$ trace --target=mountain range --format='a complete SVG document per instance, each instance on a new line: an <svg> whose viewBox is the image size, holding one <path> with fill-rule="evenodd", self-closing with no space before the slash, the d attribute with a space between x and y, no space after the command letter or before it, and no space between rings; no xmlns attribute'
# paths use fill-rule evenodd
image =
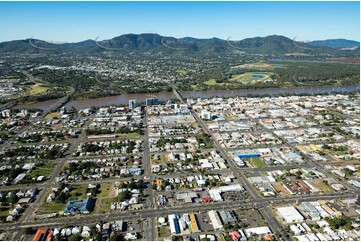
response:
<svg viewBox="0 0 361 242"><path fill-rule="evenodd" d="M361 43L356 41L344 39L328 39L326 40L319 40L308 42L309 45L314 46L324 46L334 48L346 48L359 47Z"/></svg>
<svg viewBox="0 0 361 242"><path fill-rule="evenodd" d="M0 43L0 53L92 53L100 53L106 51L128 51L158 53L160 52L165 53L209 54L224 54L244 52L254 54L277 55L292 54L292 53L317 55L322 54L337 56L359 56L359 42L341 39L319 41L303 42L295 41L284 36L278 35L274 35L262 37L247 38L239 41L227 39L227 40L217 38L201 39L190 37L181 38L167 37L156 34L151 34L127 34L112 38L113 39L99 41L95 40L89 40L73 43L52 43L36 39L17 40Z"/></svg>

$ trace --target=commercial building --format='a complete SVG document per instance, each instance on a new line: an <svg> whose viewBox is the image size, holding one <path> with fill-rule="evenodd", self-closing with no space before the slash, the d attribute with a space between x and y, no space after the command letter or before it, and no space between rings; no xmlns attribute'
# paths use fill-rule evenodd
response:
<svg viewBox="0 0 361 242"><path fill-rule="evenodd" d="M51 241L52 235L53 235L53 231L47 228L39 228L35 234L32 240L33 241Z"/></svg>
<svg viewBox="0 0 361 242"><path fill-rule="evenodd" d="M190 223L192 232L195 233L200 232L196 219L195 215L193 213L189 215Z"/></svg>
<svg viewBox="0 0 361 242"><path fill-rule="evenodd" d="M226 192L240 192L244 191L244 188L239 184L235 184L233 185L217 187L210 189L209 190L210 197L211 197L213 201L223 201L223 199L221 195L221 193Z"/></svg>
<svg viewBox="0 0 361 242"><path fill-rule="evenodd" d="M302 202L301 205L305 211L308 215L309 218L313 221L317 221L321 219L319 211L309 202Z"/></svg>
<svg viewBox="0 0 361 242"><path fill-rule="evenodd" d="M223 229L223 225L217 211L213 210L212 210L208 212L208 215L211 221L212 225L215 231L216 230L221 230Z"/></svg>
<svg viewBox="0 0 361 242"><path fill-rule="evenodd" d="M330 207L326 202L325 200L323 200L319 201L319 202L323 209L329 213L332 217L338 217L342 216L342 213L339 211L335 209Z"/></svg>
<svg viewBox="0 0 361 242"><path fill-rule="evenodd" d="M157 98L147 98L146 101L146 106L154 106L159 104L159 102Z"/></svg>
<svg viewBox="0 0 361 242"><path fill-rule="evenodd" d="M229 210L222 210L220 211L219 212L220 216L222 221L223 221L224 224L235 224L237 221L237 219L236 219L234 214L233 211Z"/></svg>
<svg viewBox="0 0 361 242"><path fill-rule="evenodd" d="M178 234L180 233L180 229L178 219L174 214L170 214L172 215L168 215L168 219L170 227L170 230L171 234Z"/></svg>
<svg viewBox="0 0 361 242"><path fill-rule="evenodd" d="M260 156L260 154L259 154L254 150L241 150L237 151L233 151L235 152L233 154L237 157L241 159L254 158L256 158Z"/></svg>
<svg viewBox="0 0 361 242"><path fill-rule="evenodd" d="M129 101L129 109L133 109L136 108L137 104L136 106L136 100L134 99L130 100Z"/></svg>
<svg viewBox="0 0 361 242"><path fill-rule="evenodd" d="M287 207L283 207L277 208L278 213L283 219L286 223L301 222L305 219L304 218L298 211L295 207L291 206Z"/></svg>
<svg viewBox="0 0 361 242"><path fill-rule="evenodd" d="M268 226L263 226L261 227L257 227L253 228L245 229L246 236L248 237L262 235L270 234L272 233Z"/></svg>
<svg viewBox="0 0 361 242"><path fill-rule="evenodd" d="M211 113L209 111L203 110L201 112L201 118L205 120L210 120L211 118Z"/></svg>

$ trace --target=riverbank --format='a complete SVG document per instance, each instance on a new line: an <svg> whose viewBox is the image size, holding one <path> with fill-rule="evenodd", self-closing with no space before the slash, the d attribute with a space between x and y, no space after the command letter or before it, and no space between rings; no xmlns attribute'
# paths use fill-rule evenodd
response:
<svg viewBox="0 0 361 242"><path fill-rule="evenodd" d="M353 85L351 86L333 86L311 87L280 88L254 89L223 90L193 91L180 91L183 98L201 98L222 97L245 96L261 96L268 95L272 96L281 95L309 95L333 93L349 93L361 90L359 86ZM167 100L176 98L172 92L162 92L160 93L138 94L126 94L92 99L74 100L69 102L65 105L68 109L75 107L77 110L94 106L119 105L127 105L130 100L134 99L138 102L144 102L148 98L156 97L160 100ZM53 100L49 100L28 105L17 105L16 108L36 108L45 109L58 101L60 99L55 99Z"/></svg>

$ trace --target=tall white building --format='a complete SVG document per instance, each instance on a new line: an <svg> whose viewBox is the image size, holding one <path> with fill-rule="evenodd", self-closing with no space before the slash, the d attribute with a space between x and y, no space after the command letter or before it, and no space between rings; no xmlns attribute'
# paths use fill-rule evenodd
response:
<svg viewBox="0 0 361 242"><path fill-rule="evenodd" d="M129 109L133 109L136 108L137 104L136 106L136 100L135 99L133 100L129 100Z"/></svg>
<svg viewBox="0 0 361 242"><path fill-rule="evenodd" d="M201 118L206 120L210 120L211 118L211 113L209 111L203 110L201 112Z"/></svg>

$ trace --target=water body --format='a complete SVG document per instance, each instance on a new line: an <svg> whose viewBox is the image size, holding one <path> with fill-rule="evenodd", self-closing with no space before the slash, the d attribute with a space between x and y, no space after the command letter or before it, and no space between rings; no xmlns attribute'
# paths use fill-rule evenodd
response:
<svg viewBox="0 0 361 242"><path fill-rule="evenodd" d="M113 96L99 98L91 99L77 100L68 102L66 105L67 108L71 108L73 105L77 110L94 106L116 105L121 104L128 104L130 99L134 99L138 102L145 102L146 99L154 97L159 99L160 100L168 100L173 98L173 99L177 98L173 95L173 92L163 92L159 93L137 94L125 94Z"/></svg>
<svg viewBox="0 0 361 242"><path fill-rule="evenodd" d="M297 95L302 94L321 94L335 92L343 92L348 93L356 91L360 91L360 86L352 85L354 86L326 87L315 87L279 88L257 89L220 90L198 91L184 91L180 92L183 98L199 98L222 97L244 96L253 95L272 95L293 94ZM128 104L129 100L135 99L139 102L145 102L146 98L156 97L160 100L165 100L174 99L175 97L172 92L161 92L163 93L140 94L126 94L92 99L88 99L71 101L66 104L67 108L75 107L77 110L94 106L98 107L108 105L113 105ZM45 109L56 102L58 99L54 100L50 100L29 105L21 105L16 107L25 108L36 108Z"/></svg>
<svg viewBox="0 0 361 242"><path fill-rule="evenodd" d="M48 108L54 104L61 99L52 99L50 100L44 101L31 104L18 105L13 108L29 108L27 109L35 108L44 110Z"/></svg>

